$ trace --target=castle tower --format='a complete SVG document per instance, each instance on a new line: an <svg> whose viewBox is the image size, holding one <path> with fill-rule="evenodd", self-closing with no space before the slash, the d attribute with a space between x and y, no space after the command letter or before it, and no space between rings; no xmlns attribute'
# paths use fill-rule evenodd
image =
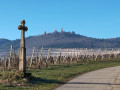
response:
<svg viewBox="0 0 120 90"><path fill-rule="evenodd" d="M64 32L62 27L61 29L61 33L63 33Z"/></svg>
<svg viewBox="0 0 120 90"><path fill-rule="evenodd" d="M46 31L45 30L44 35L46 35Z"/></svg>
<svg viewBox="0 0 120 90"><path fill-rule="evenodd" d="M53 33L56 33L57 32L56 28Z"/></svg>

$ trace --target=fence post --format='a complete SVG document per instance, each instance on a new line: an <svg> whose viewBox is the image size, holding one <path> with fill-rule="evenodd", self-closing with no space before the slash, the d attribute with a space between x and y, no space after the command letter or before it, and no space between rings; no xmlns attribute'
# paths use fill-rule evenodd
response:
<svg viewBox="0 0 120 90"><path fill-rule="evenodd" d="M35 62L35 66L39 65L38 64L38 55L39 49L36 49L36 55Z"/></svg>
<svg viewBox="0 0 120 90"><path fill-rule="evenodd" d="M98 51L98 53L97 58L100 59L102 58L99 58L101 56L101 47ZM99 56L99 57L98 57L98 56Z"/></svg>
<svg viewBox="0 0 120 90"><path fill-rule="evenodd" d="M105 48L104 53L105 56L102 57L105 59L106 59L107 52L107 48Z"/></svg>
<svg viewBox="0 0 120 90"><path fill-rule="evenodd" d="M49 57L50 59L51 54L50 53L50 49L49 47L48 52L47 58L45 64L46 62L46 67L48 67L48 62L47 64Z"/></svg>
<svg viewBox="0 0 120 90"><path fill-rule="evenodd" d="M59 50L59 54L58 59L60 65L61 59L61 47Z"/></svg>
<svg viewBox="0 0 120 90"><path fill-rule="evenodd" d="M32 65L33 60L32 62L34 56L35 48L34 46L33 50L30 62L30 69Z"/></svg>
<svg viewBox="0 0 120 90"><path fill-rule="evenodd" d="M6 56L3 57L4 63L5 65L4 70L6 70L7 66L7 59L4 57Z"/></svg>
<svg viewBox="0 0 120 90"><path fill-rule="evenodd" d="M76 48L74 48L74 58L76 55Z"/></svg>
<svg viewBox="0 0 120 90"><path fill-rule="evenodd" d="M10 60L11 62L12 52L12 48L13 48L11 44L10 49L10 50L8 62L8 71L10 69L11 65Z"/></svg>
<svg viewBox="0 0 120 90"><path fill-rule="evenodd" d="M66 54L66 58L68 55L68 49L67 47Z"/></svg>
<svg viewBox="0 0 120 90"><path fill-rule="evenodd" d="M118 48L117 52L115 54L115 58L119 58L116 56L118 56L119 52L120 49Z"/></svg>
<svg viewBox="0 0 120 90"><path fill-rule="evenodd" d="M39 65L38 63L39 67L40 67L40 63L43 57L43 47L42 47L39 54L39 62L38 60Z"/></svg>

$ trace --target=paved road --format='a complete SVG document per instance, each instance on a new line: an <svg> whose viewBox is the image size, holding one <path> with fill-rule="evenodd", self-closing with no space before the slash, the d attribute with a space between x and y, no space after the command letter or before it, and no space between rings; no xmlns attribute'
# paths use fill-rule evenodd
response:
<svg viewBox="0 0 120 90"><path fill-rule="evenodd" d="M115 66L117 67L112 67L99 70L90 72L82 75L78 77L77 77L72 80L68 82L64 85L59 87L56 89L54 90L120 90L120 66Z"/></svg>

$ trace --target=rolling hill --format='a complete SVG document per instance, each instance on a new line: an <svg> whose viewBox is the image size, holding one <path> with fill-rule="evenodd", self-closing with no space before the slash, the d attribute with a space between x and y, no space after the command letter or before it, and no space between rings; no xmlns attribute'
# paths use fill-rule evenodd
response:
<svg viewBox="0 0 120 90"><path fill-rule="evenodd" d="M83 36L84 35L75 34L75 32L60 32L54 31L56 32L40 35L27 37L26 40L26 48L33 48L35 46L37 48L41 48L43 45L43 47L58 48L120 48L120 38L103 39L97 39L89 37ZM6 39L0 39L0 49L7 49L11 46L9 45L13 45L14 48L17 49L20 47L20 41L19 39L11 41Z"/></svg>

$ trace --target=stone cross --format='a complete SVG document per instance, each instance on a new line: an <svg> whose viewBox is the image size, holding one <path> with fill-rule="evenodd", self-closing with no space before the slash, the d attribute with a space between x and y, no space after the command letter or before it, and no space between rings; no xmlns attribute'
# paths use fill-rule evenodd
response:
<svg viewBox="0 0 120 90"><path fill-rule="evenodd" d="M26 54L25 41L25 31L29 30L27 29L29 28L25 27L25 20L21 20L21 25L18 26L18 29L21 30L21 38L20 49L19 62L19 71L23 72L24 74L26 71Z"/></svg>

